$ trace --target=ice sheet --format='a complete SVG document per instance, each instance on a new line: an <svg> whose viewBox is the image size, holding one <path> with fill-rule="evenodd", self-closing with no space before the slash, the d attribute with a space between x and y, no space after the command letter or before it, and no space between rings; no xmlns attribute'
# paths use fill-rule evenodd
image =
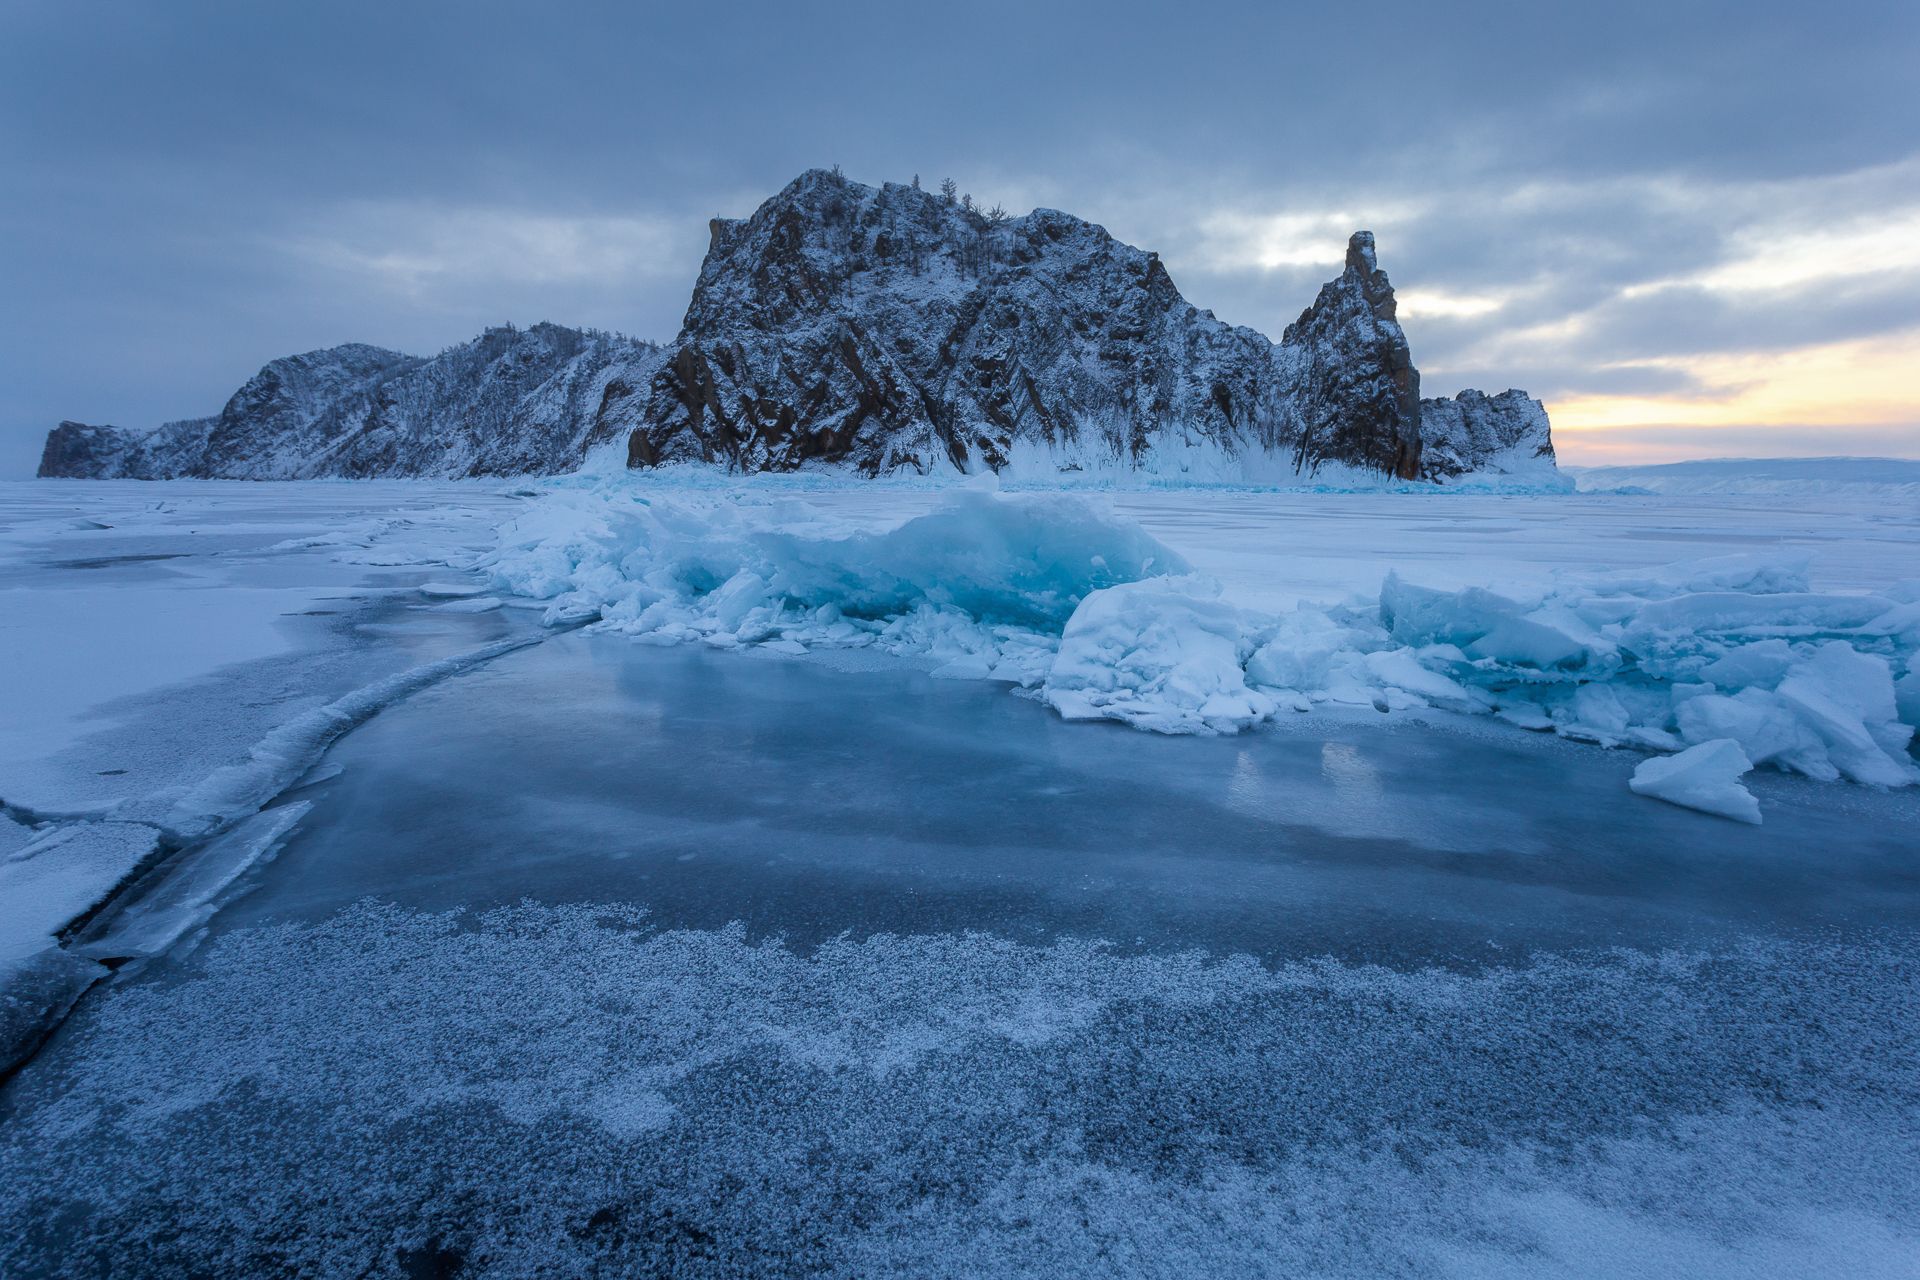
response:
<svg viewBox="0 0 1920 1280"><path fill-rule="evenodd" d="M1635 792L1682 806L1757 825L1761 822L1760 807L1754 796L1738 780L1753 767L1738 741L1728 738L1706 740L1675 754L1643 761L1637 768L1628 786Z"/></svg>
<svg viewBox="0 0 1920 1280"><path fill-rule="evenodd" d="M90 822L48 828L11 854L0 854L0 989L4 989L11 971L41 950L54 946L54 935L89 909L158 851L158 834L144 825L109 822Z"/></svg>
<svg viewBox="0 0 1920 1280"><path fill-rule="evenodd" d="M480 591L484 582L444 566L468 561L503 514L521 504L496 485L127 483L0 484L0 669L8 679L0 717L0 802L7 834L34 824L31 849L0 851L0 997L7 1009L0 1048L33 1036L102 970L48 958L54 934L113 894L163 837L189 842L246 817L304 770L333 737L395 698L440 678L543 632L531 621L475 615L442 619L405 634L383 633L379 620L443 598L418 587Z"/></svg>

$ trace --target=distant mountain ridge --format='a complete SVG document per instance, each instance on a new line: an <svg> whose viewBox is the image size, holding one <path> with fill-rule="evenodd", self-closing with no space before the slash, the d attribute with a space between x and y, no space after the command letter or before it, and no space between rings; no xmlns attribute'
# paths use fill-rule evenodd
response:
<svg viewBox="0 0 1920 1280"><path fill-rule="evenodd" d="M1044 208L1012 220L910 185L867 186L812 169L742 220L717 219L680 335L668 347L550 324L493 330L428 360L356 344L275 360L242 387L216 417L170 423L147 434L67 422L48 435L41 476L291 478L314 476L466 476L571 472L598 446L623 444L630 467L699 462L743 472L830 468L871 476L902 472L1139 473L1212 479L1312 478L1330 469L1415 482L1481 475L1552 479L1553 451L1545 408L1521 392L1425 399L1370 232L1351 237L1343 270L1276 342L1188 304L1155 254L1121 243L1095 224Z"/></svg>
<svg viewBox="0 0 1920 1280"><path fill-rule="evenodd" d="M239 389L217 416L173 422L146 434L65 421L49 433L39 475L145 479L184 478L285 479L331 477L510 475L574 470L593 446L620 438L632 425L606 412L650 380L663 355L657 345L615 335L542 323L527 329L502 327L425 359L357 343L274 360Z"/></svg>

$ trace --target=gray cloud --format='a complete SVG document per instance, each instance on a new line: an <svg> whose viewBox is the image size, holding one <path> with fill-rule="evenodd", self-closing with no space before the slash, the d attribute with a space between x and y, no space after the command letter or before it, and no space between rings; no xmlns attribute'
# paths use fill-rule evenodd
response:
<svg viewBox="0 0 1920 1280"><path fill-rule="evenodd" d="M1380 232L1387 266L1408 293L1498 299L1490 311L1407 317L1422 365L1502 384L1551 375L1555 390L1654 385L1655 373L1597 369L1720 344L1824 341L1910 322L1892 285L1829 300L1763 299L1744 310L1688 279L1751 251L1742 235L1920 205L1920 168L1886 168L1920 152L1920 10L1899 3L1626 4L1584 9L1533 4L1316 6L985 3L961 10L881 4L588 5L553 11L502 4L62 4L25 0L0 19L0 288L0 475L25 473L48 424L65 415L137 425L209 410L266 358L351 339L429 352L501 320L582 322L668 338L683 310L711 215L739 215L808 165L837 162L863 181L950 174L987 201L1068 208L1162 252L1195 302L1277 335L1337 264L1340 232L1328 232L1325 264L1234 262L1220 219L1345 215ZM1512 336L1577 315L1588 319L1550 359Z"/></svg>

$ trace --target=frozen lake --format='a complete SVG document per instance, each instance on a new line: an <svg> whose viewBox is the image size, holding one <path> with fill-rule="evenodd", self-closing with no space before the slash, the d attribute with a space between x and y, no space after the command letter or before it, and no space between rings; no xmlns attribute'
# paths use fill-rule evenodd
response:
<svg viewBox="0 0 1920 1280"><path fill-rule="evenodd" d="M1755 775L1767 824L1745 827L1625 794L1634 757L1467 718L1316 714L1235 738L1177 739L1061 720L1036 702L886 662L846 666L569 634L417 693L337 743L312 781L281 798L313 807L196 946L94 993L3 1097L0 1267L9 1274L296 1270L319 1274L1002 1274L1911 1276L1916 1255L1920 882L1912 859L1916 796Z"/></svg>
<svg viewBox="0 0 1920 1280"><path fill-rule="evenodd" d="M839 934L987 931L1043 943L1065 934L1160 952L1198 948L1277 961L1324 954L1403 967L1501 963L1545 947L1703 945L1737 935L1920 924L1920 871L1910 858L1920 794L1840 789L1782 776L1755 780L1771 807L1768 824L1753 829L1622 793L1637 757L1449 716L1440 731L1357 711L1335 724L1303 717L1265 734L1190 740L1062 721L1043 707L982 685L869 662L859 670L574 634L505 658L402 704L342 742L328 758L343 774L291 795L318 805L254 891L221 915L222 930L282 919L319 920L369 894L424 912L541 903L644 903L661 928L715 929L740 920L751 940L779 936L806 950Z"/></svg>

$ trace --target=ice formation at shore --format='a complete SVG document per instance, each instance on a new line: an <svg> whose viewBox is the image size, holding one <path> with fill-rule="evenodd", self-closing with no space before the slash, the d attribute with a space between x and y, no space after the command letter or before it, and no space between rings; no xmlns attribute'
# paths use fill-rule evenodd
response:
<svg viewBox="0 0 1920 1280"><path fill-rule="evenodd" d="M1822 779L1901 787L1920 779L1907 748L1920 715L1920 580L1878 594L1814 592L1804 558L1735 555L1618 573L1569 573L1533 593L1427 589L1386 571L1376 598L1272 614L1244 607L1131 521L1086 496L961 491L933 511L880 530L843 524L791 503L749 504L612 487L558 493L505 529L487 565L500 589L549 601L553 618L599 617L599 626L657 643L694 642L783 652L862 646L933 661L938 674L1007 680L1071 718L1108 718L1162 733L1238 732L1287 710L1327 705L1476 712L1596 744L1668 752L1730 739L1751 762Z"/></svg>

